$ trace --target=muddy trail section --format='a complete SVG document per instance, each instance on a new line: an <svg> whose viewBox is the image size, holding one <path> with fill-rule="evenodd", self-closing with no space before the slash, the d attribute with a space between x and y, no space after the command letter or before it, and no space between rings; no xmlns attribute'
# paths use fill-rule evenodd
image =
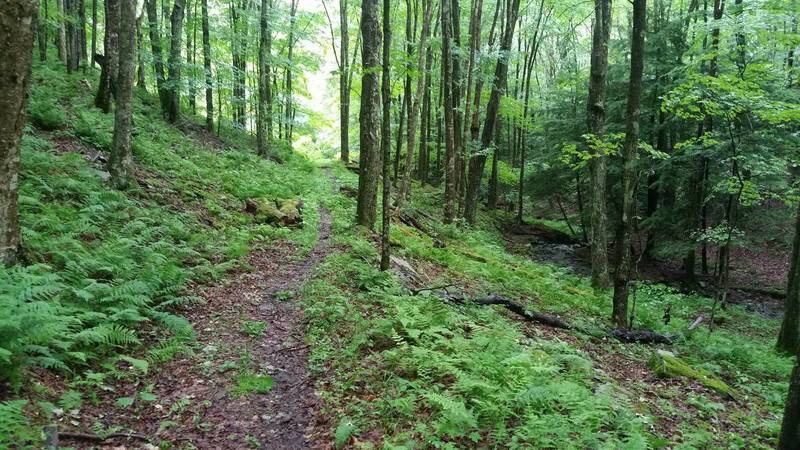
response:
<svg viewBox="0 0 800 450"><path fill-rule="evenodd" d="M770 251L758 252L742 249L733 249L731 256L731 279L733 285L728 294L728 302L737 305L766 317L777 318L782 316L785 298L783 281L788 271L786 254ZM497 225L506 242L506 249L510 252L526 256L532 260L568 269L576 275L587 277L591 275L590 249L588 245L566 233L540 224L517 224L503 221ZM713 273L696 275L699 284L690 286L685 281L681 263L677 261L650 259L642 259L639 264L640 278L645 281L664 284L686 293L695 293L712 298L717 294ZM716 255L713 251L709 253L709 261L714 261ZM613 244L609 250L609 255L614 255ZM767 254L775 254L767 260L763 256ZM713 266L708 269L713 272Z"/></svg>
<svg viewBox="0 0 800 450"><path fill-rule="evenodd" d="M197 334L191 351L180 354L144 373L124 360L116 363L121 379L105 382L91 402L86 401L79 411L66 412L56 421L61 432L60 445L77 448L152 449L168 444L169 448L302 450L331 448L330 425L320 413L321 403L314 390L315 380L307 372L309 345L305 340L306 324L297 293L314 269L331 251L331 213L320 205L317 241L311 250L301 249L286 241L266 244L247 258L250 270L233 275L227 283L195 290L201 302L186 306L175 312L189 320ZM111 438L99 441L98 438L113 433ZM154 341L160 331L152 330ZM49 380L56 386L60 380Z"/></svg>

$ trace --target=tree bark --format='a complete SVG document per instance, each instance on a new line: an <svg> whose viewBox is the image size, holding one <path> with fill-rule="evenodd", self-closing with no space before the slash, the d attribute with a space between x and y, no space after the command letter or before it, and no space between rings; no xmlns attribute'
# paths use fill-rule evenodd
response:
<svg viewBox="0 0 800 450"><path fill-rule="evenodd" d="M611 24L611 0L596 0L595 19L593 30L589 92L587 104L587 112L588 132L598 137L602 137L604 130L605 102L605 88L608 65L608 46ZM590 163L591 183L592 187L591 210L592 236L591 248L592 270L592 285L597 288L607 288L610 284L608 268L607 243L606 230L607 226L606 188L607 158L605 154L595 153Z"/></svg>
<svg viewBox="0 0 800 450"><path fill-rule="evenodd" d="M59 20L57 45L58 49L58 56L60 60L66 62L67 60L67 48L66 25L64 20ZM65 0L57 0L56 4L60 16L64 17L66 13Z"/></svg>
<svg viewBox="0 0 800 450"><path fill-rule="evenodd" d="M456 169L455 116L455 96L453 67L454 63L452 44L452 12L449 0L443 0L441 8L442 50L442 71L444 122L445 162L444 222L451 223L456 215L455 205L456 199L456 182L457 178Z"/></svg>
<svg viewBox="0 0 800 450"><path fill-rule="evenodd" d="M98 9L97 0L92 0L92 32L91 47L90 64L93 69L96 63L94 55L96 55L97 51L97 26L98 22L97 13ZM145 0L146 3L149 0Z"/></svg>
<svg viewBox="0 0 800 450"><path fill-rule="evenodd" d="M141 15L136 18L136 27L135 31L136 35L136 55L138 68L137 73L137 79L136 84L138 88L146 92L147 91L146 82L146 70L143 52L143 42L144 38L142 30L142 23L144 19L145 12L142 11Z"/></svg>
<svg viewBox="0 0 800 450"><path fill-rule="evenodd" d="M259 91L257 125L257 144L258 154L263 157L267 157L270 153L270 142L271 138L268 133L267 124L267 117L271 112L268 107L270 100L269 96L270 82L269 78L270 70L268 62L270 57L269 50L271 38L271 31L269 27L270 4L270 0L261 0L260 23L260 33L258 67L258 87Z"/></svg>
<svg viewBox="0 0 800 450"><path fill-rule="evenodd" d="M793 248L788 277L785 310L781 328L778 336L777 345L777 349L782 352L789 354L794 354L800 351L800 209L798 209L793 242Z"/></svg>
<svg viewBox="0 0 800 450"><path fill-rule="evenodd" d="M391 222L390 217L391 186L390 169L391 137L391 82L390 78L391 30L390 0L383 0L383 47L381 92L382 104L381 141L382 167L382 217L381 240L381 253L380 268L383 272L390 267L390 244L389 239Z"/></svg>
<svg viewBox="0 0 800 450"><path fill-rule="evenodd" d="M357 214L357 224L373 230L376 217L377 178L380 159L378 139L380 98L377 73L380 69L380 55L381 31L379 26L378 5L377 0L363 0L361 18L362 54L362 71L359 138L360 146L359 164L360 168L356 216Z"/></svg>
<svg viewBox="0 0 800 450"><path fill-rule="evenodd" d="M295 38L296 16L299 0L290 0L290 27L288 37L288 48L287 55L288 63L285 75L285 98L284 121L285 133L287 142L290 148L292 147L293 121L294 116L293 95L293 89L292 85L293 79L293 73L292 69Z"/></svg>
<svg viewBox="0 0 800 450"><path fill-rule="evenodd" d="M157 0L144 0L148 18L148 27L151 46L151 50L153 58L154 72L162 113L165 117L168 109L169 94L165 86L166 82L165 69L163 59L161 35L158 19L158 11L156 3Z"/></svg>
<svg viewBox="0 0 800 450"><path fill-rule="evenodd" d="M181 111L180 101L181 71L182 28L183 22L185 5L184 0L175 0L170 17L171 30L170 49L169 67L168 72L169 78L166 88L168 93L167 114L167 120L171 123L175 123L179 120Z"/></svg>
<svg viewBox="0 0 800 450"><path fill-rule="evenodd" d="M213 82L212 73L209 23L208 10L208 0L202 0L202 32L203 46L204 68L205 85L206 107L206 128L209 132L213 132L214 124Z"/></svg>
<svg viewBox="0 0 800 450"><path fill-rule="evenodd" d="M514 31L518 16L520 0L511 0L506 13L506 25L500 47L500 57L496 64L491 94L486 109L484 125L481 135L481 152L470 159L469 168L468 184L466 196L464 215L468 222L474 223L477 207L478 193L487 158L486 153L491 146L494 135L494 130L500 105L500 98L505 92L507 84L508 64L508 55L511 49Z"/></svg>
<svg viewBox="0 0 800 450"><path fill-rule="evenodd" d="M112 98L116 88L116 80L119 65L118 44L119 39L118 32L119 22L120 0L105 0L105 21L104 54L102 58L100 79L97 94L95 98L95 106L107 113L111 113Z"/></svg>
<svg viewBox="0 0 800 450"><path fill-rule="evenodd" d="M132 105L135 59L136 3L123 1L120 6L119 25L119 65L116 86L116 97L115 122L111 152L108 163L108 170L111 176L111 183L117 189L127 189L132 179L133 164L131 148L132 142Z"/></svg>
<svg viewBox="0 0 800 450"><path fill-rule="evenodd" d="M617 243L620 257L614 278L614 286L612 320L617 327L625 329L628 325L628 288L631 277L632 265L631 243L634 229L633 223L636 212L636 175L635 170L636 158L639 142L639 123L645 50L646 12L646 0L634 0L633 9L633 29L631 41L631 64L628 94L626 133L623 148L623 171L622 175L623 193L623 205L621 213L622 241Z"/></svg>
<svg viewBox="0 0 800 450"><path fill-rule="evenodd" d="M800 355L798 355L791 376L789 388L785 405L781 430L779 438L778 450L797 450L800 439Z"/></svg>
<svg viewBox="0 0 800 450"><path fill-rule="evenodd" d="M64 4L65 8L65 26L66 48L66 64L68 73L78 70L80 62L80 36L78 24L79 6L78 0L65 0Z"/></svg>
<svg viewBox="0 0 800 450"><path fill-rule="evenodd" d="M417 119L420 114L421 100L426 82L428 70L426 66L426 48L433 8L431 0L427 4L423 21L422 32L418 46L417 65L419 72L416 89L410 101L411 108L408 119L406 153L404 171L401 190L397 198L398 207L405 201L410 189L414 149L416 148L417 126Z"/></svg>
<svg viewBox="0 0 800 450"><path fill-rule="evenodd" d="M339 76L340 86L340 159L345 163L349 163L349 129L350 107L350 82L352 75L350 71L349 60L349 36L347 15L348 5L347 0L340 0L339 4L340 26L340 71Z"/></svg>
<svg viewBox="0 0 800 450"><path fill-rule="evenodd" d="M24 124L28 89L30 83L33 46L39 8L38 0L4 0L0 5L0 62L0 112L0 264L10 265L16 263L21 249L21 241L18 200L21 138Z"/></svg>
<svg viewBox="0 0 800 450"><path fill-rule="evenodd" d="M48 2L43 2L44 16L44 20L38 20L37 34L38 42L39 55L40 61L47 61L47 42L48 36L47 25L46 23L49 18L48 15Z"/></svg>

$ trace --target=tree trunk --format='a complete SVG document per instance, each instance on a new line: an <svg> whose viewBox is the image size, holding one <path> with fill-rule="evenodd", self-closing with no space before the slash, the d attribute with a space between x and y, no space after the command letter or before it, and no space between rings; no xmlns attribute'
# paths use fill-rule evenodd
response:
<svg viewBox="0 0 800 450"><path fill-rule="evenodd" d="M142 23L144 19L144 10L136 20L136 55L138 67L137 74L136 86L146 92L147 91L146 82L146 71L143 50L143 40Z"/></svg>
<svg viewBox="0 0 800 450"><path fill-rule="evenodd" d="M98 7L98 0L92 0L92 32L91 47L90 64L93 69L96 63L95 58L96 53L97 55L97 41ZM145 0L146 3L149 0Z"/></svg>
<svg viewBox="0 0 800 450"><path fill-rule="evenodd" d="M212 73L209 23L208 10L208 0L202 0L202 32L203 46L204 68L205 85L206 107L206 128L209 132L213 132L214 124L213 82Z"/></svg>
<svg viewBox="0 0 800 450"><path fill-rule="evenodd" d="M292 147L293 117L294 117L293 94L292 81L293 83L293 72L292 70L295 39L296 16L299 0L291 0L290 11L290 27L288 37L288 48L287 55L288 63L285 75L285 98L284 123L286 139L290 148Z"/></svg>
<svg viewBox="0 0 800 450"><path fill-rule="evenodd" d="M21 247L18 201L21 135L24 124L28 89L30 82L34 36L36 32L39 7L38 0L4 0L0 5L0 61L4 61L0 67L0 264L10 265L17 262Z"/></svg>
<svg viewBox="0 0 800 450"><path fill-rule="evenodd" d="M419 142L417 175L421 183L426 184L429 178L430 156L429 144L430 136L431 108L431 74L433 63L433 57L430 45L427 46L426 53L426 62L425 67L429 74L426 77L423 97L423 101L420 144Z"/></svg>
<svg viewBox="0 0 800 450"><path fill-rule="evenodd" d="M798 209L790 268L788 276L785 311L777 343L777 349L782 352L789 354L794 354L800 351L800 209Z"/></svg>
<svg viewBox="0 0 800 450"><path fill-rule="evenodd" d="M390 217L390 202L391 188L390 167L391 139L391 82L390 78L391 30L390 0L383 0L383 49L381 94L383 111L382 112L381 132L382 176L382 217L381 240L381 252L380 269L384 271L390 267L390 246L389 239L391 222Z"/></svg>
<svg viewBox="0 0 800 450"><path fill-rule="evenodd" d="M193 115L196 114L196 94L194 62L195 64L193 41L193 37L196 36L196 1L191 0L187 0L186 9L186 64L187 72L186 79L188 86L188 99L189 107Z"/></svg>
<svg viewBox="0 0 800 450"><path fill-rule="evenodd" d="M456 169L455 116L455 93L453 75L453 67L454 59L452 45L452 12L449 0L443 0L441 8L442 42L442 71L444 123L445 159L445 184L444 223L450 223L455 218L456 185L457 176Z"/></svg>
<svg viewBox="0 0 800 450"><path fill-rule="evenodd" d="M58 49L58 56L61 61L67 61L67 48L66 25L64 19L59 20L57 45ZM67 12L65 6L65 0L57 0L56 4L59 14L59 16L64 17Z"/></svg>
<svg viewBox="0 0 800 450"><path fill-rule="evenodd" d="M787 399L785 404L782 424L778 446L778 450L797 450L800 439L800 355L798 355L791 376Z"/></svg>
<svg viewBox="0 0 800 450"><path fill-rule="evenodd" d="M132 104L135 58L135 43L136 3L123 1L120 6L119 25L119 65L116 86L116 97L115 122L111 152L108 163L108 170L111 176L111 183L117 189L126 189L131 181L133 176L132 171L133 167L131 147L132 141Z"/></svg>
<svg viewBox="0 0 800 450"><path fill-rule="evenodd" d="M611 24L611 0L596 0L595 17L593 32L589 92L587 104L588 132L598 137L602 137L604 130L605 102L605 88L608 65L608 46ZM592 286L599 288L607 288L610 284L608 268L607 243L606 230L607 226L606 189L607 155L596 153L590 163L592 193L591 200L592 205L591 212L592 234L591 250L592 268Z"/></svg>
<svg viewBox="0 0 800 450"><path fill-rule="evenodd" d="M79 14L79 4L78 0L65 0L65 15L66 59L66 63L68 73L78 70L80 63L80 45Z"/></svg>
<svg viewBox="0 0 800 450"><path fill-rule="evenodd" d="M496 63L494 78L489 101L486 108L484 126L482 130L480 143L482 151L470 159L469 168L468 184L466 196L464 215L468 222L474 223L477 207L478 193L487 158L485 153L490 148L494 134L501 97L505 92L507 84L508 64L508 56L512 44L514 31L518 16L520 0L511 0L506 13L506 25L500 47L501 56Z"/></svg>
<svg viewBox="0 0 800 450"><path fill-rule="evenodd" d="M378 0L362 0L361 24L362 46L362 71L359 139L360 145L360 156L359 187L357 201L357 224L373 230L376 217L377 178L380 159L378 139L380 96L378 86L378 78L377 74L380 67L380 55L381 31L379 26L378 7Z"/></svg>
<svg viewBox="0 0 800 450"><path fill-rule="evenodd" d="M118 34L119 20L120 0L106 0L105 3L105 25L104 54L101 60L101 72L97 94L95 98L95 106L107 113L111 113L112 98L116 88L116 80L119 65L118 42L119 38Z"/></svg>
<svg viewBox="0 0 800 450"><path fill-rule="evenodd" d="M184 0L175 0L170 17L171 31L170 48L169 69L168 71L169 77L167 85L168 99L167 120L171 123L176 123L180 117L180 99L181 71L182 27L184 15L184 9L185 5Z"/></svg>
<svg viewBox="0 0 800 450"><path fill-rule="evenodd" d="M347 0L340 0L339 4L340 26L340 74L339 72L340 88L340 159L345 163L349 163L349 129L350 107L350 82L351 76L349 62L349 37L347 12L348 6Z"/></svg>
<svg viewBox="0 0 800 450"><path fill-rule="evenodd" d="M259 66L258 75L259 76L258 83L259 96L258 100L257 133L257 144L258 154L263 157L267 157L270 153L270 138L267 127L267 116L272 112L268 111L269 97L269 88L270 82L269 77L270 71L268 63L270 58L269 49L270 35L271 31L269 28L270 0L261 0L259 55L258 62Z"/></svg>
<svg viewBox="0 0 800 450"><path fill-rule="evenodd" d="M417 64L419 72L417 79L417 87L410 102L411 108L408 119L406 153L404 172L401 190L397 198L398 208L405 200L409 193L411 182L411 170L413 162L413 154L416 147L417 125L417 119L420 114L421 97L422 97L427 77L428 69L425 65L426 63L426 48L433 8L430 0L426 7L422 30L418 47Z"/></svg>
<svg viewBox="0 0 800 450"><path fill-rule="evenodd" d="M158 12L156 2L158 0L145 0L145 6L147 11L149 36L151 45L151 49L153 58L154 72L162 113L165 117L168 109L169 94L166 88L165 73L162 50L161 34L158 19Z"/></svg>
<svg viewBox="0 0 800 450"><path fill-rule="evenodd" d="M44 10L44 20L38 20L38 27L37 32L39 55L40 61L47 61L47 38L48 40L47 24L46 23L49 18L48 15L48 1L43 2Z"/></svg>
<svg viewBox="0 0 800 450"><path fill-rule="evenodd" d="M626 133L623 148L623 171L622 175L623 193L623 205L621 213L622 240L617 243L620 256L614 279L614 286L612 320L618 328L626 328L629 324L627 316L628 312L628 287L631 276L632 266L631 242L634 229L633 223L636 212L636 175L635 170L637 150L639 143L639 122L645 47L646 11L646 0L634 0L633 9L633 31L631 41L631 65L628 95Z"/></svg>

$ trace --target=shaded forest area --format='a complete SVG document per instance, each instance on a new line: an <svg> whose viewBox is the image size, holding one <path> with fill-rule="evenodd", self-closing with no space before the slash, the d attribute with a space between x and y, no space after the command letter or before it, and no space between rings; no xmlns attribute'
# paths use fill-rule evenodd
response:
<svg viewBox="0 0 800 450"><path fill-rule="evenodd" d="M795 66L800 8L794 0L633 0L628 2L523 0L3 0L0 14L0 448L538 448L800 448L800 217L797 188L800 117L800 80Z"/></svg>

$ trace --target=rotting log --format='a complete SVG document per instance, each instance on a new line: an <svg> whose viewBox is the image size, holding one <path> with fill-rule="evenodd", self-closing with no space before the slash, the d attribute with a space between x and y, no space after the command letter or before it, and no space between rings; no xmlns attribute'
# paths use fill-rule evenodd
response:
<svg viewBox="0 0 800 450"><path fill-rule="evenodd" d="M462 305L471 304L481 306L500 305L528 321L538 323L555 328L577 331L584 334L595 335L591 331L572 324L556 316L532 310L509 298L498 294L490 294L484 297L469 298L463 294L457 294L446 292L434 292L435 295L449 302ZM605 333L624 343L659 344L672 344L676 337L647 330L636 330L612 329ZM420 292L425 289L416 291Z"/></svg>

